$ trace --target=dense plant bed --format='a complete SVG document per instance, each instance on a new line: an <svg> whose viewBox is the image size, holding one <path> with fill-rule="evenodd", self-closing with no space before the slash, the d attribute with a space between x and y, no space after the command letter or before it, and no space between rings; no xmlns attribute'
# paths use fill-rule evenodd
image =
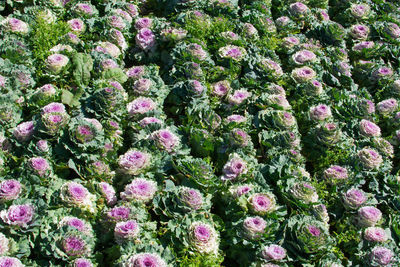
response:
<svg viewBox="0 0 400 267"><path fill-rule="evenodd" d="M232 266L255 267L292 266L400 266L400 177L399 173L400 113L398 102L400 98L400 4L394 0L254 0L98 0L86 1L64 0L5 0L0 5L0 266L90 266L159 267L174 266L191 267Z"/></svg>

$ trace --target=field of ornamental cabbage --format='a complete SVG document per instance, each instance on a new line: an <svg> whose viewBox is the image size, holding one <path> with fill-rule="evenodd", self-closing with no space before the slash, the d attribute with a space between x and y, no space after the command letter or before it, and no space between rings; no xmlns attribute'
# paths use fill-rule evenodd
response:
<svg viewBox="0 0 400 267"><path fill-rule="evenodd" d="M0 267L283 267L400 266L400 2L396 0L31 0L1 0L0 5Z"/></svg>

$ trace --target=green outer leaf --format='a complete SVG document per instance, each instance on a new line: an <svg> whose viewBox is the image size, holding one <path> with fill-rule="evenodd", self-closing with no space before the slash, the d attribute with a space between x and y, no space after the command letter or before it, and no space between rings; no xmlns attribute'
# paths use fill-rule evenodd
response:
<svg viewBox="0 0 400 267"><path fill-rule="evenodd" d="M128 78L121 68L116 68L115 69L111 69L107 70L102 73L102 78L105 79L114 80L122 84L126 82Z"/></svg>
<svg viewBox="0 0 400 267"><path fill-rule="evenodd" d="M73 75L75 83L80 86L86 86L89 84L91 75L90 73L93 69L93 61L90 55L89 55L82 53L77 53L72 57L73 71Z"/></svg>

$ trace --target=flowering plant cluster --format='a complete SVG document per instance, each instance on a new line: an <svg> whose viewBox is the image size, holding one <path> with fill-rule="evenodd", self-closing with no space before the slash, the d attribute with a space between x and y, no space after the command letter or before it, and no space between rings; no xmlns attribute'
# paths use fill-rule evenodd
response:
<svg viewBox="0 0 400 267"><path fill-rule="evenodd" d="M399 70L400 42L400 6L398 1L358 0L63 0L7 0L0 4L0 266L66 266L181 267L246 266L254 267L299 266L400 266L400 150L400 74Z"/></svg>

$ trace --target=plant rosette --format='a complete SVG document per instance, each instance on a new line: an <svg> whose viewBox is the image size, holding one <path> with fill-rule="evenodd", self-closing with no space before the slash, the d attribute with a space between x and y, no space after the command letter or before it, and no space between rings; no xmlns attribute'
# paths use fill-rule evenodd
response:
<svg viewBox="0 0 400 267"><path fill-rule="evenodd" d="M157 100L157 102L162 103L163 103L169 92L168 88L164 83L161 78L157 75L152 76L148 75L143 75L143 76L134 82L130 90L131 91L133 95L142 96L146 96Z"/></svg>
<svg viewBox="0 0 400 267"><path fill-rule="evenodd" d="M330 92L331 88L326 84L316 79L306 83L297 85L296 88L295 92L305 98L301 100L298 105L301 105L301 108L304 109L309 106L315 106L319 104L320 103L329 103L329 98L328 93Z"/></svg>
<svg viewBox="0 0 400 267"><path fill-rule="evenodd" d="M194 214L184 217L184 220L170 220L167 225L168 233L167 238L175 244L174 248L174 252L176 255L178 261L184 261L188 264L192 262L197 262L200 260L207 263L208 266L213 266L219 264L223 261L223 255L220 249L220 236L219 232L220 226L213 222L209 214Z"/></svg>
<svg viewBox="0 0 400 267"><path fill-rule="evenodd" d="M276 27L274 21L272 20L270 15L263 14L263 13L257 10L245 10L242 15L242 21L245 22L250 23L257 29L258 33L262 36L268 36L268 37L276 33Z"/></svg>
<svg viewBox="0 0 400 267"><path fill-rule="evenodd" d="M108 28L102 33L109 38L111 42L117 46L121 51L121 53L126 54L126 51L130 46L126 39L128 39L132 38L132 34L130 33L124 33L118 29L114 28Z"/></svg>
<svg viewBox="0 0 400 267"><path fill-rule="evenodd" d="M221 116L212 108L209 100L205 98L204 99L198 98L200 99L193 99L189 104L187 108L186 114L186 118L185 122L192 125L197 128L204 129L213 134L220 129L221 124L222 120Z"/></svg>
<svg viewBox="0 0 400 267"><path fill-rule="evenodd" d="M393 98L389 98L377 103L376 108L377 108L377 112L382 120L389 119L398 111L398 105L397 100Z"/></svg>
<svg viewBox="0 0 400 267"><path fill-rule="evenodd" d="M240 61L245 60L247 56L247 52L245 48L233 45L228 45L218 49L218 59L217 63L222 66L233 70L233 72L238 73L240 72L241 66Z"/></svg>
<svg viewBox="0 0 400 267"><path fill-rule="evenodd" d="M368 176L374 178L378 178L377 174L379 175L383 175L389 171L392 167L392 163L390 159L386 155L382 154L375 149L370 147L365 147L360 149L352 156L353 160L353 165L356 171L356 178L361 175Z"/></svg>
<svg viewBox="0 0 400 267"><path fill-rule="evenodd" d="M277 27L278 32L281 33L288 34L295 33L301 30L302 26L302 25L297 23L293 20L290 18L286 16L280 16L282 17L278 17L275 21L275 23Z"/></svg>
<svg viewBox="0 0 400 267"><path fill-rule="evenodd" d="M370 206L377 205L378 203L377 199L375 198L374 194L370 193L368 193L360 189L355 186L348 188L341 193L340 199L341 205L345 208L345 212L347 212L354 215L358 209L364 206Z"/></svg>
<svg viewBox="0 0 400 267"><path fill-rule="evenodd" d="M319 51L315 53L312 51L307 49L303 49L303 50L296 51L296 52L290 55L289 53L288 57L289 55L288 64L290 66L308 66L318 71L319 71L320 60L321 54Z"/></svg>
<svg viewBox="0 0 400 267"><path fill-rule="evenodd" d="M284 245L290 252L297 256L298 259L307 262L312 258L322 256L326 251L330 251L333 244L333 240L330 235L328 227L325 223L317 220L312 217L303 215L295 215L289 219L286 228Z"/></svg>
<svg viewBox="0 0 400 267"><path fill-rule="evenodd" d="M347 166L337 165L330 165L330 166L323 170L322 171L319 175L324 182L328 184L334 188L338 191L340 191L344 188L345 188L350 184L355 184L358 182L353 180L353 175L351 167Z"/></svg>
<svg viewBox="0 0 400 267"><path fill-rule="evenodd" d="M20 237L22 241L21 244L25 243L24 239L27 238L29 242L29 246L32 246L39 234L39 230L42 220L39 216L40 212L46 209L46 204L42 201L32 201L28 199L18 199L13 201L12 205L7 206L3 206L0 212L0 227L4 233L8 233L15 238ZM28 255L30 253L27 251Z"/></svg>
<svg viewBox="0 0 400 267"><path fill-rule="evenodd" d="M199 158L195 158L191 156L187 156L183 157L174 159L173 164L174 169L179 173L175 177L179 181L185 182L195 188L200 188L202 192L207 193L213 194L222 184L221 180L215 175L213 168L209 161Z"/></svg>
<svg viewBox="0 0 400 267"><path fill-rule="evenodd" d="M128 57L132 59L133 61L141 63L147 63L154 62L160 60L161 53L159 48L162 43L161 28L157 27L158 28L143 28L136 31L135 39L135 45Z"/></svg>
<svg viewBox="0 0 400 267"><path fill-rule="evenodd" d="M236 128L239 128L243 130L250 131L251 129L252 116L246 112L242 115L240 113L236 113L227 116L222 119L222 131L226 132L230 130L232 130Z"/></svg>
<svg viewBox="0 0 400 267"><path fill-rule="evenodd" d="M131 245L124 250L121 257L115 256L117 265L123 267L127 267L137 265L150 265L162 267L172 267L176 263L176 259L172 251L167 247L162 246L159 242L151 241L147 243Z"/></svg>
<svg viewBox="0 0 400 267"><path fill-rule="evenodd" d="M121 60L120 55L121 55L121 51L118 46L110 42L100 42L96 44L92 44L92 50L89 56L92 60L93 70L97 73L93 73L93 77L99 78L103 80L114 80L119 82L123 84L127 79L127 77L123 70L124 64Z"/></svg>
<svg viewBox="0 0 400 267"><path fill-rule="evenodd" d="M4 178L0 179L0 205L2 206L7 204L11 204L14 200L21 199L23 199L27 197L29 193L29 191L26 187L30 188L28 187L30 186L25 185L25 181L21 183L19 180L14 179L10 177L5 176Z"/></svg>
<svg viewBox="0 0 400 267"><path fill-rule="evenodd" d="M216 149L217 153L227 153L225 154L238 153L245 154L249 156L256 156L256 150L251 139L250 133L246 131L239 128L235 128L227 132L223 133L220 140L216 141L217 145Z"/></svg>
<svg viewBox="0 0 400 267"><path fill-rule="evenodd" d="M55 258L60 259L64 261L68 261L77 258L84 257L93 258L94 256L95 237L87 234L79 230L76 226L78 225L77 221L81 219L74 218L75 227L68 224L58 229L53 229L48 232L46 236L43 237L41 244L43 254L50 258Z"/></svg>
<svg viewBox="0 0 400 267"><path fill-rule="evenodd" d="M123 227L123 222L133 221L140 225L145 225L148 230L144 231L144 236L153 236L153 230L151 230L154 225L150 221L150 216L146 208L140 205L137 205L133 203L121 202L120 200L115 206L111 207L104 208L101 215L99 219L101 223L97 231L98 235L99 242L103 244L110 244L115 242L115 238L114 231L110 231L110 229L114 229L118 223L122 223L118 226L125 228L121 230L121 241L125 245L120 249L125 249L132 242L124 242L129 240L122 237L124 231L126 234L126 238L134 238L137 228L135 228L135 224L129 224ZM136 242L131 244L137 245L142 242ZM145 223L149 222L149 224Z"/></svg>
<svg viewBox="0 0 400 267"><path fill-rule="evenodd" d="M242 184L230 186L227 191L222 192L222 198L227 206L225 213L226 217L231 219L248 215L261 216L265 219L272 218L278 221L282 221L287 212L285 207L278 205L276 197L271 192L267 192L265 186L261 187L254 183L246 183Z"/></svg>
<svg viewBox="0 0 400 267"><path fill-rule="evenodd" d="M48 182L56 179L56 177L53 171L53 166L52 168L53 163L48 159L43 157L29 157L31 158L27 158L23 165L21 167L21 172L25 174L30 180L32 183L41 184L45 184L50 183Z"/></svg>
<svg viewBox="0 0 400 267"><path fill-rule="evenodd" d="M178 128L173 125L170 120L166 120L165 114L156 114L152 116L146 117L140 120L131 122L128 125L128 133L129 137L134 145L143 147L143 149L146 147L152 146L152 135L161 131L165 130L175 135L180 138L182 131L183 127ZM163 153L161 150L158 154Z"/></svg>
<svg viewBox="0 0 400 267"><path fill-rule="evenodd" d="M125 185L124 190L121 191L120 196L123 202L131 202L135 205L140 205L144 206L148 204L152 201L159 189L157 182L150 178L141 175L132 179L130 183Z"/></svg>
<svg viewBox="0 0 400 267"><path fill-rule="evenodd" d="M26 121L19 123L15 128L8 130L12 133L12 137L8 139L9 138L5 139L5 137L3 134L2 146L4 146L4 151L7 151L11 149L11 147L15 147L20 148L30 142L33 137L37 132L37 124L35 121L31 120L32 121Z"/></svg>
<svg viewBox="0 0 400 267"><path fill-rule="evenodd" d="M180 217L184 217L188 215L188 213L209 213L211 208L211 199L212 195L208 194L206 195L200 192L199 190L185 186L175 186L171 180L167 180L165 183L165 188L157 194L153 200L153 208L156 214L167 217L165 219L172 219Z"/></svg>
<svg viewBox="0 0 400 267"><path fill-rule="evenodd" d="M354 257L353 262L357 262L361 264L366 264L366 266L389 266L399 264L398 252L398 248L394 246L378 244L372 248L359 251Z"/></svg>
<svg viewBox="0 0 400 267"><path fill-rule="evenodd" d="M166 119L167 121L166 115L162 113L158 113L148 117L144 117L143 119L133 121L128 124L128 133L130 134L130 138L133 139L142 139L147 135L151 134L151 133L161 129L167 127L167 124Z"/></svg>
<svg viewBox="0 0 400 267"><path fill-rule="evenodd" d="M380 62L374 66L374 67L369 69L368 74L367 72L369 82L370 82L369 86L377 86L384 87L390 84L392 84L396 77L397 76L394 69L393 68L390 63Z"/></svg>
<svg viewBox="0 0 400 267"><path fill-rule="evenodd" d="M48 157L49 155L53 155L53 148L52 139L46 139L48 138L44 139L34 140L37 142L30 142L27 149L28 150L30 154L37 156L44 157Z"/></svg>
<svg viewBox="0 0 400 267"><path fill-rule="evenodd" d="M119 173L130 176L145 173L152 169L153 166L157 166L157 164L153 164L158 161L156 153L149 153L147 149L145 150L138 149L132 148L125 152L124 154L120 155L117 162L119 167L118 170Z"/></svg>
<svg viewBox="0 0 400 267"><path fill-rule="evenodd" d="M91 217L97 213L96 200L96 195L90 192L82 183L74 181L69 181L63 183L54 195L53 193L51 204L56 205L62 205L71 208L70 212L79 216L87 217Z"/></svg>
<svg viewBox="0 0 400 267"><path fill-rule="evenodd" d="M240 35L232 31L224 31L226 32L222 32L220 36L217 36L216 45L216 46L220 47L224 45L225 44L230 44L238 46L243 46L243 41Z"/></svg>
<svg viewBox="0 0 400 267"><path fill-rule="evenodd" d="M236 153L231 153L225 163L221 162L221 174L220 178L224 183L228 184L241 182L245 181L249 181L254 179L254 170L256 169L257 163L255 158L244 153L239 151Z"/></svg>
<svg viewBox="0 0 400 267"><path fill-rule="evenodd" d="M103 27L103 29L112 30L117 30L121 32L121 34L125 35L129 35L132 22L132 18L127 12L122 10L123 9L113 9L109 10L105 15L105 16L101 18L101 22Z"/></svg>
<svg viewBox="0 0 400 267"><path fill-rule="evenodd" d="M385 158L392 159L393 159L394 155L394 146L387 140L381 137L378 137L373 139L372 143L375 149L376 148Z"/></svg>
<svg viewBox="0 0 400 267"><path fill-rule="evenodd" d="M116 223L114 230L113 229L114 235L114 239L118 246L120 246L121 252L130 250L132 246L139 244L148 244L157 242L157 222L147 222L139 223L134 220L125 221Z"/></svg>
<svg viewBox="0 0 400 267"><path fill-rule="evenodd" d="M323 155L327 151L331 149L350 147L354 145L354 140L346 134L346 132L342 131L342 127L339 123L333 122L326 122L311 128L309 132L306 136L304 142L310 148L309 150L314 154L319 154Z"/></svg>
<svg viewBox="0 0 400 267"><path fill-rule="evenodd" d="M148 135L143 145L147 147L152 150L159 151L163 154L172 155L172 156L179 155L184 155L188 153L187 148L182 143L182 135L179 129L174 126L169 126L165 128L155 131Z"/></svg>
<svg viewBox="0 0 400 267"><path fill-rule="evenodd" d="M393 44L398 45L399 43L400 32L400 28L397 21L396 22L388 20L389 21L376 21L374 27L374 28L381 37L386 41Z"/></svg>
<svg viewBox="0 0 400 267"><path fill-rule="evenodd" d="M358 42L355 42L350 52L351 55L356 58L370 59L374 59L378 58L380 54L384 53L384 48L381 44L373 42L374 41L362 41Z"/></svg>
<svg viewBox="0 0 400 267"><path fill-rule="evenodd" d="M37 119L38 131L51 136L56 136L63 132L63 128L66 127L70 120L70 117L66 111L65 106L61 103L53 102L43 107L41 113L40 118Z"/></svg>
<svg viewBox="0 0 400 267"><path fill-rule="evenodd" d="M147 117L158 117L158 115L163 114L161 107L162 105L154 99L146 97L137 97L127 104L126 107L128 118L131 121L139 121L144 118Z"/></svg>
<svg viewBox="0 0 400 267"><path fill-rule="evenodd" d="M173 61L174 59L175 64L180 65L187 61L191 61L200 64L204 67L215 65L214 61L211 58L209 53L206 49L204 44L200 43L191 43L181 42L176 45L171 52L171 57Z"/></svg>
<svg viewBox="0 0 400 267"><path fill-rule="evenodd" d="M296 119L291 112L280 110L276 110L270 108L260 111L259 111L254 121L254 123L257 129L283 130L294 130L298 127Z"/></svg>
<svg viewBox="0 0 400 267"><path fill-rule="evenodd" d="M241 202L245 208L246 205L247 199L251 194L253 194L256 192L261 191L262 189L258 184L254 183L242 183L238 184L232 185L225 190L221 191L221 198L224 203L224 204L229 205L233 204L233 206L236 205L240 206Z"/></svg>
<svg viewBox="0 0 400 267"><path fill-rule="evenodd" d="M161 38L165 45L169 47L173 47L177 43L182 40L184 40L187 36L188 33L187 30L181 28L173 27L168 27L164 29L160 32Z"/></svg>
<svg viewBox="0 0 400 267"><path fill-rule="evenodd" d="M283 87L281 93L279 87L270 84L269 88L271 91L267 93L261 92L261 95L256 98L255 102L256 106L261 109L266 109L269 107L278 110L291 110L292 108L288 101L286 97L286 94Z"/></svg>
<svg viewBox="0 0 400 267"><path fill-rule="evenodd" d="M271 58L267 58L256 55L254 59L255 63L254 69L256 77L256 78L265 79L268 81L273 82L280 83L278 82L286 78L282 68L281 63L277 60L279 59Z"/></svg>
<svg viewBox="0 0 400 267"><path fill-rule="evenodd" d="M317 190L309 181L303 179L303 181L293 178L282 181L278 181L278 186L280 190L281 197L285 200L286 204L290 206L299 208L303 210L309 210L311 207L320 202Z"/></svg>
<svg viewBox="0 0 400 267"><path fill-rule="evenodd" d="M209 157L214 154L220 141L213 133L206 130L206 129L194 127L182 127L182 130L187 134L189 143L191 150L192 156L203 157Z"/></svg>
<svg viewBox="0 0 400 267"><path fill-rule="evenodd" d="M92 44L92 48L91 55L95 62L102 59L103 58L111 58L115 60L120 60L122 57L122 53L118 46L108 41L99 41L99 42ZM127 78L124 74L121 68L117 68L121 70L117 72L113 71L109 72L107 75L117 74L119 77L118 81L124 82Z"/></svg>
<svg viewBox="0 0 400 267"><path fill-rule="evenodd" d="M348 23L354 23L358 21L372 21L375 19L376 13L372 10L370 5L365 3L352 3L345 11L342 16L341 16L344 21L348 21Z"/></svg>
<svg viewBox="0 0 400 267"><path fill-rule="evenodd" d="M113 119L118 120L126 113L125 106L126 102L128 99L128 95L120 83L115 81L101 81L96 82L95 88L92 96L89 97L87 101L91 102L90 106L89 104L90 110L87 111L98 116L95 117L105 117Z"/></svg>
<svg viewBox="0 0 400 267"><path fill-rule="evenodd" d="M59 53L54 53L50 55L44 60L43 65L45 66L46 72L46 73L42 75L47 78L50 81L62 81L66 82L70 74L71 62L70 58L67 56L63 54Z"/></svg>
<svg viewBox="0 0 400 267"><path fill-rule="evenodd" d="M262 130L258 133L259 141L263 148L266 153L268 153L268 150L274 148L278 147L281 148L293 149L301 147L300 146L300 133L299 133L296 128L294 131L278 131Z"/></svg>
<svg viewBox="0 0 400 267"><path fill-rule="evenodd" d="M363 238L361 242L359 243L358 247L359 251L366 251L378 245L379 246L383 245L392 248L396 248L396 242L392 237L392 233L390 228L384 228L377 226L379 227L370 227L364 228L361 230L361 234Z"/></svg>
<svg viewBox="0 0 400 267"><path fill-rule="evenodd" d="M159 67L154 65L149 65L145 66L134 66L126 70L126 74L128 78L126 85L129 89L128 91L134 95L139 96L144 96L156 99L158 103L163 103L169 92L169 87L165 85L159 74Z"/></svg>
<svg viewBox="0 0 400 267"><path fill-rule="evenodd" d="M46 256L51 258L54 257L60 259L67 260L82 256L87 256L92 257L95 240L95 235L91 224L84 219L72 216L64 208L50 210L46 213L49 219L41 225L41 237L40 242L42 245L42 251Z"/></svg>
<svg viewBox="0 0 400 267"><path fill-rule="evenodd" d="M356 95L354 91L352 92L347 92L343 93L337 92L337 99L338 103L333 111L336 116L340 117L341 120L347 122L352 125L356 126L355 124L360 122L363 119L365 119L373 122L376 121L375 116L376 106L374 102L370 98L366 98L362 97ZM366 89L359 89L360 91L364 91Z"/></svg>
<svg viewBox="0 0 400 267"><path fill-rule="evenodd" d="M234 112L237 113L242 113L246 112L248 108L247 106L252 99L252 93L246 88L239 88L241 89L232 90L227 94L225 100L224 98L224 103L223 103L219 105L219 109L221 110L221 115L223 115L222 109L223 110L231 111L230 112L230 114Z"/></svg>
<svg viewBox="0 0 400 267"><path fill-rule="evenodd" d="M186 81L178 82L173 85L171 90L165 101L171 105L170 111L174 114L183 114L185 110L188 103L194 98L200 98L205 97L206 92L206 88L205 84L197 80L190 80Z"/></svg>
<svg viewBox="0 0 400 267"><path fill-rule="evenodd" d="M256 259L258 250L259 250L261 244L272 242L277 238L281 230L281 225L276 221L257 216L246 215L238 219L226 222L227 240L226 244L228 247L226 248L228 256L235 258L242 264L248 265Z"/></svg>
<svg viewBox="0 0 400 267"><path fill-rule="evenodd" d="M93 17L97 17L99 12L95 6L89 3L84 3L77 3L72 6L67 12L79 17L87 19ZM72 4L73 3L69 4L72 5Z"/></svg>
<svg viewBox="0 0 400 267"><path fill-rule="evenodd" d="M95 119L92 119L80 117L74 117L71 121L68 126L68 132L65 133L61 140L63 141L64 148L71 152L76 158L81 159L85 158L90 159L92 158L96 160L93 152L98 151L103 148L104 144L104 132L103 127L100 122Z"/></svg>
<svg viewBox="0 0 400 267"><path fill-rule="evenodd" d="M286 210L284 206L278 205L276 198L272 193L263 191L258 193L248 194L246 201L246 206L243 206L243 200L239 198L238 201L244 212L248 214L252 214L260 216L264 216L266 218L273 218L276 220L281 221L286 214Z"/></svg>
<svg viewBox="0 0 400 267"><path fill-rule="evenodd" d="M263 243L257 250L257 263L253 266L263 266L262 264L275 264L279 264L276 266L280 266L287 267L294 260L288 254L286 249L280 245L275 243L269 242L265 243Z"/></svg>

